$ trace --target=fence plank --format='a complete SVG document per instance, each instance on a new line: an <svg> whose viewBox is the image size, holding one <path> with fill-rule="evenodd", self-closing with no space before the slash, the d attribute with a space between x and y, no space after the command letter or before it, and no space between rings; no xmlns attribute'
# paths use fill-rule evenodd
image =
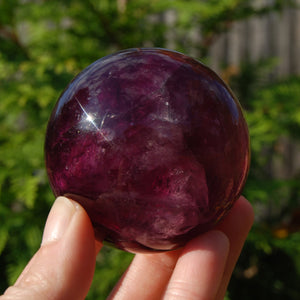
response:
<svg viewBox="0 0 300 300"><path fill-rule="evenodd" d="M220 35L215 41L210 48L209 55L210 57L209 64L215 71L220 72L223 64L231 66L237 66L245 61L253 62L257 62L262 59L274 57L278 59L278 63L273 75L280 78L290 75L300 75L300 9L292 8L288 8L279 13L270 13L262 17L255 16L246 20L235 23L228 32ZM268 0L256 1L256 5L260 5Z"/></svg>

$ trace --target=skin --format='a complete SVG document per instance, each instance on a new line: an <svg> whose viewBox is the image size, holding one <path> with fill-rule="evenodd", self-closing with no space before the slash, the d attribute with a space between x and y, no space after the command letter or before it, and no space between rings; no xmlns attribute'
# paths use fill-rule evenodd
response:
<svg viewBox="0 0 300 300"><path fill-rule="evenodd" d="M174 251L156 254L136 254L131 264L111 293L108 299L143 299L162 299L166 300L187 299L223 300L232 273L249 231L253 223L254 214L251 206L245 198L240 197L224 220L214 229L193 239L182 249ZM53 300L68 299L85 299L91 284L95 268L96 256L102 246L100 242L95 242L93 230L90 220L83 208L78 203L60 196L55 202L48 217L44 231L42 243L40 248L25 268L15 284L7 289L0 300L19 299L26 300L49 299Z"/></svg>

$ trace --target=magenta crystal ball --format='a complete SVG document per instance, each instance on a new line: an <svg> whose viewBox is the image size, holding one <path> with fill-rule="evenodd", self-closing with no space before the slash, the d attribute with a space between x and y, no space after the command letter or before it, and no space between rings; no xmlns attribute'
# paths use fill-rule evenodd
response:
<svg viewBox="0 0 300 300"><path fill-rule="evenodd" d="M247 126L238 102L224 82L211 70L199 62L180 53L158 48L125 50L100 59L92 64L75 77L62 94L53 111L48 124L45 145L45 156L48 175L55 196L64 195L77 201L85 208L92 222L97 240L103 240L121 249L132 252L162 251L176 249L197 235L214 227L228 211L240 195L246 180L249 166L249 138Z"/></svg>

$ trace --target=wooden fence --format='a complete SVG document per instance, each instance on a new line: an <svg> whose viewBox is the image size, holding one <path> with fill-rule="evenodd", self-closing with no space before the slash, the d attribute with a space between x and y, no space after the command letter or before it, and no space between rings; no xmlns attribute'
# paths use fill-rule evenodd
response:
<svg viewBox="0 0 300 300"><path fill-rule="evenodd" d="M300 75L300 1L298 0L299 8L286 8L283 12L279 13L273 12L260 17L254 17L238 22L233 25L230 31L219 36L210 48L210 65L215 71L219 72L222 65L239 66L241 62L246 61L256 62L262 59L271 58L273 57L278 59L274 73L277 78L285 77L291 75ZM272 0L257 0L252 2L256 5L264 5Z"/></svg>

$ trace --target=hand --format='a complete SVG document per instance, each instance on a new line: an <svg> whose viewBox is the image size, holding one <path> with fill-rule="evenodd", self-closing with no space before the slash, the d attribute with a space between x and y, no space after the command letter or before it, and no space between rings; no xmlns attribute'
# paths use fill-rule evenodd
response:
<svg viewBox="0 0 300 300"><path fill-rule="evenodd" d="M147 299L151 300L160 299L190 299L214 299L219 300L223 299L233 270L253 221L253 210L245 198L241 197L236 203L224 220L215 229L197 237L191 241L182 249L170 252L151 254L137 254L131 264L110 295L108 299ZM94 272L96 256L102 245L94 240L94 235L91 223L84 209L75 202L63 197L59 197L54 204L48 217L41 246L26 267L14 285L8 288L0 300L19 299L25 300L64 299L84 299L87 294L91 284Z"/></svg>

